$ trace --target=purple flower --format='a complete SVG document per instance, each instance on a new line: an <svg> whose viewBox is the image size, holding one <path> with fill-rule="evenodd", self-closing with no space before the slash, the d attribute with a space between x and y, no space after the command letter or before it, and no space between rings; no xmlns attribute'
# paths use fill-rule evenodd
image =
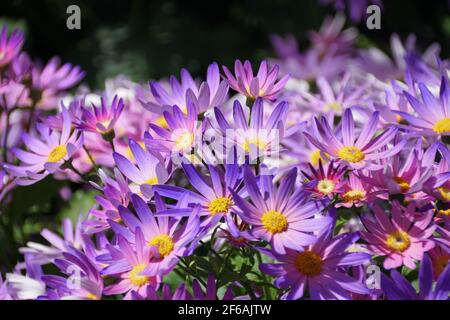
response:
<svg viewBox="0 0 450 320"><path fill-rule="evenodd" d="M163 115L167 124L167 129L161 127L150 122L150 127L160 138L153 137L151 134L147 133L144 138L145 143L150 149L164 153L179 153L191 151L196 141L197 127L196 129L197 118L197 114L193 105L189 104L187 107L187 115L184 114L178 106L173 106L173 112L171 113L164 111Z"/></svg>
<svg viewBox="0 0 450 320"><path fill-rule="evenodd" d="M155 215L144 201L138 195L132 195L131 199L136 212L137 216L133 215L129 210L123 207L119 207L119 211L124 225L110 221L111 226L115 233L120 235L132 243L137 242L141 236L146 245L150 250L150 256L148 262L143 270L143 274L151 276L168 274L175 266L181 257L191 254L196 243L192 243L199 235L199 213L200 207L189 209L177 208L173 209L174 213L190 211L187 221L164 214ZM166 207L159 195L155 195L156 207L156 212L166 211ZM138 230L141 235L138 235Z"/></svg>
<svg viewBox="0 0 450 320"><path fill-rule="evenodd" d="M5 163L4 168L13 175L17 177L17 184L22 185L27 185L32 184L44 178L50 173L54 173L60 169L64 162L69 160L76 151L80 149L83 143L83 137L76 129L71 135L71 118L68 112L63 112L63 118L62 131L53 130L42 124L38 124L36 128L40 135L40 139L32 136L26 133L22 133L22 140L29 151L25 151L18 148L13 149L14 155L23 163L19 166Z"/></svg>
<svg viewBox="0 0 450 320"><path fill-rule="evenodd" d="M379 112L374 112L369 121L360 133L355 142L355 126L351 109L346 109L342 119L342 139L338 139L335 132L334 134L328 123L323 117L319 120L316 119L320 135L318 139L305 132L306 137L318 148L333 158L339 159L349 164L350 167L359 168L370 166L374 166L372 162L376 160L392 156L399 152L403 148L407 141L403 140L396 144L393 148L386 150L379 150L393 140L399 130L395 127L391 127L379 135L375 137L377 131L379 120Z"/></svg>
<svg viewBox="0 0 450 320"><path fill-rule="evenodd" d="M284 299L293 300L299 299L305 295L305 291L309 293L310 300L351 300L350 293L369 294L370 292L364 284L348 275L348 267L355 266L359 266L370 261L370 255L366 253L350 253L345 251L359 239L358 235L354 233L343 234L332 238L330 232L325 232L319 238L315 244L307 247L296 250L287 250L285 254L281 255L277 253L267 253L281 263L274 264L260 264L260 270L276 278L275 285L280 288L289 288L289 290L283 297Z"/></svg>
<svg viewBox="0 0 450 320"><path fill-rule="evenodd" d="M151 259L151 247L147 245L141 230L138 227L136 230L135 245L130 244L120 233L118 236L118 243L117 247L112 246L108 246L109 253L104 254L97 257L98 262L108 265L101 271L101 275L120 279L118 282L107 286L104 290L104 295L113 295L126 293L124 299L130 299L132 296L131 292L135 291L140 295L145 295L149 286L156 287L161 281L159 276L152 276L144 275L143 273Z"/></svg>
<svg viewBox="0 0 450 320"><path fill-rule="evenodd" d="M51 244L49 246L34 242L28 242L27 247L23 247L18 250L23 254L29 255L30 262L36 263L41 265L50 263L56 258L61 258L63 253L67 251L72 247L73 248L80 249L84 247L86 239L83 233L82 215L80 215L74 230L72 222L69 218L64 219L62 223L63 236L62 237L49 230L46 228L41 231L41 236Z"/></svg>
<svg viewBox="0 0 450 320"><path fill-rule="evenodd" d="M351 77L349 73L346 73L338 83L339 87L336 89L333 88L329 81L322 77L318 77L317 84L321 95L313 95L306 91L300 93L306 101L304 105L316 113L320 111L324 113L332 112L338 115L342 114L345 109L357 106L369 105L371 101L367 90L370 85L370 81L363 85L358 85L350 84Z"/></svg>
<svg viewBox="0 0 450 320"><path fill-rule="evenodd" d="M306 178L308 182L305 184L304 189L312 193L314 197L321 198L327 197L332 198L336 193L340 193L342 190L343 180L343 176L347 168L338 164L335 168L333 160L327 166L327 170L325 170L320 159L319 160L319 166L317 170L310 164L308 163L309 168L311 172L302 172Z"/></svg>
<svg viewBox="0 0 450 320"><path fill-rule="evenodd" d="M70 88L80 81L85 75L85 71L84 73L79 66L74 66L69 63L64 64L60 67L60 58L54 57L48 62L44 68L33 67L32 72L32 81L33 87L42 91L49 89L55 91L60 91L65 90Z"/></svg>
<svg viewBox="0 0 450 320"><path fill-rule="evenodd" d="M394 202L391 211L391 216L378 206L374 206L374 216L365 215L360 219L368 231L361 233L362 238L368 242L367 248L372 252L378 256L386 256L383 264L384 268L389 269L396 268L403 265L411 269L416 269L415 260L421 260L425 252L433 248L435 244L433 240L429 239L437 227L431 223L434 211L430 210L416 214L414 202L405 209L400 206L398 202Z"/></svg>
<svg viewBox="0 0 450 320"><path fill-rule="evenodd" d="M1 68L9 64L19 53L22 47L24 40L24 34L18 30L14 30L8 38L8 28L6 25L2 27L0 34L0 68Z"/></svg>
<svg viewBox="0 0 450 320"><path fill-rule="evenodd" d="M417 115L413 115L400 111L395 111L411 125L408 127L425 136L443 136L450 135L450 94L449 81L447 77L443 75L441 82L440 95L437 99L423 83L419 83L419 88L421 93L422 101L405 91L404 94L415 111Z"/></svg>
<svg viewBox="0 0 450 320"><path fill-rule="evenodd" d="M132 192L144 195L148 199L153 196L152 185L164 183L168 180L169 174L160 155L154 152L153 153L149 152L147 148L143 149L138 143L131 139L130 138L129 145L132 153L136 162L136 165L132 163L125 157L117 153L113 153L114 160L119 170L131 181L130 188Z"/></svg>
<svg viewBox="0 0 450 320"><path fill-rule="evenodd" d="M63 253L63 258L59 259L55 259L54 263L60 270L64 274L68 276L68 278L56 275L46 275L42 276L42 281L44 281L49 288L51 288L57 292L61 299L69 299L71 300L78 299L97 300L101 299L103 290L103 280L95 263L88 258L85 254L78 250L70 248L68 252Z"/></svg>
<svg viewBox="0 0 450 320"><path fill-rule="evenodd" d="M392 270L390 274L390 278L384 274L381 274L381 287L387 299L392 300L449 300L450 284L450 264L446 267L437 280L435 287L433 285L433 270L431 260L428 255L424 255L419 271L419 291L417 294L415 288L410 284L409 280L405 279L397 270Z"/></svg>
<svg viewBox="0 0 450 320"><path fill-rule="evenodd" d="M300 188L296 188L295 184L297 176L297 171L295 168L289 171L281 181L278 188L275 186L271 176L265 175L258 177L259 183L250 169L247 166L244 170L244 176L245 186L248 193L250 202L233 192L233 198L237 206L241 209L238 213L242 220L252 226L251 233L254 237L269 242L275 251L283 255L287 248L301 250L303 246L313 244L318 239L313 233L322 231L329 227L331 221L329 217L322 216L321 210L325 208L325 202L316 202L308 198L305 192Z"/></svg>
<svg viewBox="0 0 450 320"><path fill-rule="evenodd" d="M277 95L279 94L290 77L286 74L277 83L279 68L278 64L269 69L267 61L261 62L257 75L254 76L250 61L246 60L243 65L240 60L235 60L235 76L227 67L223 66L224 72L230 86L235 90L241 93L247 97L253 100L260 98L266 99L272 101L276 100Z"/></svg>
<svg viewBox="0 0 450 320"><path fill-rule="evenodd" d="M93 132L97 132L105 135L113 131L116 124L125 106L123 100L116 95L110 105L107 106L107 102L106 102L104 97L101 98L101 106L99 107L93 104L92 107L92 112L86 108L82 106L82 116L77 125L77 129Z"/></svg>
<svg viewBox="0 0 450 320"><path fill-rule="evenodd" d="M91 182L95 187L103 192L103 195L96 195L95 199L100 207L95 206L89 211L89 215L94 219L86 219L83 223L86 228L85 232L88 234L100 232L110 228L108 220L119 222L121 218L118 211L118 207L121 206L127 207L129 203L129 196L131 193L127 181L123 176L118 169L114 170L115 179L112 178L106 175L102 169L99 169L99 176L103 183L103 187Z"/></svg>
<svg viewBox="0 0 450 320"><path fill-rule="evenodd" d="M190 74L186 69L181 69L181 84L175 76L171 76L169 81L171 92L167 92L163 85L155 81L150 82L150 87L154 100L142 101L143 106L150 111L160 114L164 111L172 112L172 107L176 105L186 114L188 111L188 105L192 104L197 113L202 113L213 107L220 106L224 103L227 97L228 89L228 85L226 81L220 81L220 75L217 63L214 63L208 66L207 75L207 80L198 86Z"/></svg>
<svg viewBox="0 0 450 320"><path fill-rule="evenodd" d="M236 100L233 105L233 122L228 122L222 112L217 108L214 109L216 121L218 126L214 128L225 138L224 144L226 148L225 153L227 156L232 148L237 145L245 154L256 155L256 157L274 154L280 149L280 143L285 131L284 129L288 111L288 106L286 102L280 102L274 109L268 119L264 122L264 103L262 99L257 99L254 103L249 115L247 117L241 104Z"/></svg>
<svg viewBox="0 0 450 320"><path fill-rule="evenodd" d="M233 164L225 165L225 172L222 172L219 168L212 165L208 165L209 175L208 179L199 173L192 164L182 164L185 173L191 185L198 193L180 187L165 185L158 185L154 187L154 190L163 196L178 200L179 201L183 199L192 205L201 205L201 210L199 214L205 218L202 222L202 226L211 226L217 223L223 216L230 223L232 223L232 213L236 208L232 198L231 191L236 192L241 182L241 171L238 165Z"/></svg>

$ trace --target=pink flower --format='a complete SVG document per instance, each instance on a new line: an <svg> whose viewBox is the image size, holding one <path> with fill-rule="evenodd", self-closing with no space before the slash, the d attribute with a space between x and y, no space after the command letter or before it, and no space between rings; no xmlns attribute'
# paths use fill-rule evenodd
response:
<svg viewBox="0 0 450 320"><path fill-rule="evenodd" d="M416 269L416 261L421 261L424 253L432 249L435 245L434 241L430 239L437 226L432 223L433 211L429 210L421 213L416 212L415 204L411 204L406 208L400 206L398 202L394 202L390 214L386 213L380 206L374 206L374 216L366 215L361 218L364 225L368 231L361 233L362 238L368 242L367 248L376 255L386 257L383 264L384 268L391 269L399 267L403 265L411 269Z"/></svg>

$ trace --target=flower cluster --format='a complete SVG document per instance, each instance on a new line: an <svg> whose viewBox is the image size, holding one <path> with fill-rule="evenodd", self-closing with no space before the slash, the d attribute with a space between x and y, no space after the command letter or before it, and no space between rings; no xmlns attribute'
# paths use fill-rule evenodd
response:
<svg viewBox="0 0 450 320"><path fill-rule="evenodd" d="M450 88L448 63L435 55L433 61L418 52L410 42L404 47L395 35L394 60L380 67L373 51L356 49L356 29L343 30L343 16L336 16L311 35L312 46L301 54L293 37L272 39L279 58L262 61L257 72L251 62L237 60L232 71L213 62L207 69L206 80L195 79L183 68L179 81L175 76L141 85L121 77L108 81L104 92L89 92L80 89L67 93L84 75L80 68L51 59L43 68L22 52L23 34L3 28L0 38L1 174L0 186L2 207L14 203L14 190L38 183L50 176L80 190L89 189L96 202L88 212L82 212L76 224L65 218L61 234L43 228L40 234L46 243L28 242L19 249L24 258L13 271L0 278L0 299L101 299L109 296L122 299L448 299L450 288L450 139ZM368 268L379 273L372 279ZM419 281L420 291L409 282Z"/></svg>

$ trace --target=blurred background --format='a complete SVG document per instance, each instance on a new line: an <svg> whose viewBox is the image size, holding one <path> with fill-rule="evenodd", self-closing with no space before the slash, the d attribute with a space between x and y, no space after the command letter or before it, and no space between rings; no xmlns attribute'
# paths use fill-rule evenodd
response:
<svg viewBox="0 0 450 320"><path fill-rule="evenodd" d="M27 34L24 49L33 57L46 61L54 56L60 56L64 61L79 65L88 72L84 82L92 89L104 89L104 79L123 73L133 80L143 82L179 73L180 68L185 67L195 76L205 76L207 65L214 61L231 67L236 58L251 60L255 63L274 54L270 41L270 35L292 33L299 41L301 51L308 47L307 32L318 29L327 15L333 16L336 12L332 5L324 6L319 4L319 0L229 0L220 2L200 1L95 0L7 0L0 4L0 25L7 24L21 29ZM19 259L18 247L24 246L27 241L38 240L42 227L57 231L63 217L70 217L75 222L80 213L86 213L94 203L92 189L76 189L64 182L48 178L38 184L28 187L15 189L12 203L0 218L0 272L10 271ZM359 30L358 47L376 46L389 52L389 37L396 31L404 40L409 33L417 34L419 48L425 48L435 41L442 46L441 58L450 57L450 25L449 2L445 0L402 0L390 1L384 0L381 30L368 30L364 22L355 25ZM77 4L81 9L81 30L68 30L66 26L67 6Z"/></svg>
<svg viewBox="0 0 450 320"><path fill-rule="evenodd" d="M307 47L307 30L317 30L326 15L332 15L336 12L332 5L324 6L317 0L230 0L218 2L205 1L91 0L9 0L2 2L0 10L0 23L8 22L19 26L26 31L25 49L33 56L46 60L55 55L61 56L63 60L78 64L88 71L86 81L92 87L101 88L105 78L124 73L139 82L178 73L180 68L185 67L195 75L202 75L211 61L216 61L220 64L231 65L236 58L258 60L274 55L269 38L272 33L280 34L293 33L300 42L300 49ZM378 47L388 49L390 33L397 32L403 39L410 33L415 33L424 48L433 42L441 43L443 57L450 55L450 18L447 0L426 1L422 0L384 1L381 30L368 30L364 22L357 26L362 34L359 40L362 47L375 43ZM81 9L81 30L67 30L66 25L66 7L76 3Z"/></svg>

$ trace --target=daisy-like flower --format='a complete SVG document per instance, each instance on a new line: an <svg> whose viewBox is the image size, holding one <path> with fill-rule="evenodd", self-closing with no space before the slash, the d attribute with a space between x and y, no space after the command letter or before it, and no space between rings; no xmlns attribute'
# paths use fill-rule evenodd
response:
<svg viewBox="0 0 450 320"><path fill-rule="evenodd" d="M136 165L134 164L124 156L118 153L113 153L114 160L118 168L131 182L129 186L132 192L143 195L148 199L153 196L152 186L156 184L163 184L168 180L169 174L160 155L150 152L146 149L143 148L135 141L130 138L129 143L130 149L136 162Z"/></svg>
<svg viewBox="0 0 450 320"><path fill-rule="evenodd" d="M224 72L230 86L232 88L236 91L241 93L251 100L254 100L260 98L266 99L272 101L276 100L277 96L281 91L288 80L290 76L286 75L277 82L279 68L278 64L269 69L267 61L262 61L259 67L258 74L254 76L251 63L247 60L242 64L241 60L236 60L234 68L235 76L227 67L223 66Z"/></svg>
<svg viewBox="0 0 450 320"><path fill-rule="evenodd" d="M351 293L366 294L371 293L364 284L348 275L348 267L359 266L369 261L371 257L369 254L360 252L356 253L351 253L346 250L358 240L359 236L355 233L348 233L331 238L331 232L324 232L319 238L315 244L298 250L287 250L285 254L281 255L275 252L267 254L280 262L275 264L260 264L261 271L277 278L275 281L275 285L280 288L289 288L289 291L282 298L289 300L295 300L303 297L308 291L310 299L317 300L351 300Z"/></svg>
<svg viewBox="0 0 450 320"><path fill-rule="evenodd" d="M70 160L74 153L82 147L83 143L83 136L76 129L71 135L71 116L65 111L63 117L62 131L53 130L42 124L38 124L36 128L40 135L40 139L26 133L22 133L22 140L29 151L27 151L17 148L13 149L15 156L22 162L20 166L9 164L4 165L5 170L17 177L16 184L23 185L29 185L43 179L49 174L58 171L65 162Z"/></svg>
<svg viewBox="0 0 450 320"><path fill-rule="evenodd" d="M445 136L450 135L450 94L449 81L447 77L443 75L441 82L440 95L437 99L423 83L419 83L419 88L421 93L422 101L405 91L404 94L415 111L417 115L413 115L400 111L395 112L408 122L413 129L422 135L427 136Z"/></svg>
<svg viewBox="0 0 450 320"><path fill-rule="evenodd" d="M24 40L24 34L18 30L14 30L8 38L8 28L6 25L2 27L0 34L0 68L1 68L9 64L19 53L22 47Z"/></svg>
<svg viewBox="0 0 450 320"><path fill-rule="evenodd" d="M412 148L406 158L400 153L392 157L381 160L384 168L377 170L368 171L369 176L361 175L362 180L373 186L378 190L386 191L386 195L380 196L384 199L387 199L387 194L406 194L408 200L417 199L418 192L422 191L423 185L433 173L433 168L430 163L426 164L421 159L423 152L420 144L420 140L418 140L419 144Z"/></svg>
<svg viewBox="0 0 450 320"><path fill-rule="evenodd" d="M145 108L155 113L160 114L164 111L171 112L174 105L178 106L184 113L187 113L187 105L192 104L195 108L197 113L202 113L213 107L221 106L226 100L229 87L226 81L220 81L220 72L216 62L208 66L207 75L207 79L198 86L190 74L186 69L181 69L181 83L175 76L171 76L169 82L171 91L167 92L163 85L155 81L150 81L150 87L153 98L152 100L141 101Z"/></svg>
<svg viewBox="0 0 450 320"><path fill-rule="evenodd" d="M340 85L337 89L333 87L327 79L323 77L319 77L317 80L317 85L319 89L319 95L314 95L306 91L300 91L300 95L305 99L305 106L317 113L318 109L325 113L332 112L339 115L346 109L357 106L369 105L371 100L368 94L368 88L370 85L370 81L363 85L350 84L351 75L347 72L338 83Z"/></svg>
<svg viewBox="0 0 450 320"><path fill-rule="evenodd" d="M202 226L210 226L216 223L223 217L231 224L231 213L236 208L232 198L231 191L236 192L241 182L241 171L236 164L225 165L225 173L218 168L212 165L208 165L209 173L209 177L202 176L195 168L193 164L182 164L185 173L191 185L198 193L174 186L158 185L154 187L154 190L163 196L178 200L184 199L191 204L200 204L202 209L199 214L205 217L202 222Z"/></svg>
<svg viewBox="0 0 450 320"><path fill-rule="evenodd" d="M73 249L69 249L69 252L65 252L62 259L56 259L54 263L64 275L65 273L69 278L63 276L53 275L44 275L42 279L48 287L53 289L60 295L61 299L72 300L80 299L89 300L97 300L101 299L104 285L103 280L95 263L90 260L85 254L78 250Z"/></svg>
<svg viewBox="0 0 450 320"><path fill-rule="evenodd" d="M96 195L95 199L98 205L90 209L89 214L92 219L86 219L83 223L86 228L85 233L91 234L100 232L110 228L108 220L112 220L117 222L121 219L118 211L118 207L121 206L127 207L129 203L129 196L131 192L127 181L117 168L114 171L114 179L106 175L102 169L99 169L99 175L103 185L103 187L91 182L97 189L102 191L103 195Z"/></svg>
<svg viewBox="0 0 450 320"><path fill-rule="evenodd" d="M62 237L59 235L45 228L41 231L40 235L49 242L50 246L34 242L28 242L26 247L19 248L19 252L28 256L30 262L39 264L40 265L47 264L58 258L62 258L62 254L71 248L82 249L85 245L85 238L83 232L82 215L80 215L77 223L74 229L72 222L69 218L64 219L62 223L62 228L63 232Z"/></svg>
<svg viewBox="0 0 450 320"><path fill-rule="evenodd" d="M187 107L187 112L186 116L178 106L174 106L172 114L166 111L163 114L168 127L166 128L161 127L150 122L150 128L160 137L156 138L148 133L144 136L144 140L149 149L162 152L163 153L176 154L190 152L194 146L196 141L196 134L197 114L193 105L189 104Z"/></svg>
<svg viewBox="0 0 450 320"><path fill-rule="evenodd" d="M238 215L247 223L252 226L251 233L254 237L269 242L275 251L281 254L285 254L286 248L301 250L303 246L313 244L318 238L312 233L322 231L330 226L331 218L321 215L321 211L325 208L325 202L316 202L309 199L303 189L296 188L295 184L297 176L297 168L291 169L282 180L278 189L274 184L272 180L272 176L267 175L259 176L259 185L254 175L248 166L244 170L244 176L245 186L252 204L232 191L234 201L241 211L238 211Z"/></svg>
<svg viewBox="0 0 450 320"><path fill-rule="evenodd" d="M131 245L122 235L118 234L118 247L108 246L109 253L101 255L97 257L98 262L108 265L100 273L104 276L109 276L120 279L119 282L110 285L104 288L104 295L126 294L124 299L128 300L132 297L131 292L134 291L141 295L145 295L146 291L149 286L156 287L160 282L160 277L144 275L143 272L146 269L151 258L151 248L147 245L139 226L136 230L135 245Z"/></svg>
<svg viewBox="0 0 450 320"><path fill-rule="evenodd" d="M108 105L103 96L101 99L101 106L97 106L94 104L92 104L92 110L88 110L86 107L81 107L82 111L82 115L77 124L77 126L80 130L84 130L92 132L96 132L103 135L107 135L114 130L115 125L119 118L125 106L122 98L119 99L117 95L115 95L110 105Z"/></svg>
<svg viewBox="0 0 450 320"><path fill-rule="evenodd" d="M377 194L374 190L373 186L365 182L357 175L351 171L341 187L341 191L339 195L341 202L337 203L335 207L343 207L350 208L354 206L356 207L360 207L365 204L371 202Z"/></svg>
<svg viewBox="0 0 450 320"><path fill-rule="evenodd" d="M381 276L381 287L387 299L392 300L448 300L450 291L450 266L447 266L440 276L438 278L434 287L433 284L433 269L430 257L426 253L422 260L419 271L419 292L417 293L415 289L408 280L403 277L397 270L392 270L389 277L382 273Z"/></svg>
<svg viewBox="0 0 450 320"><path fill-rule="evenodd" d="M307 180L307 182L305 185L305 190L310 192L316 197L321 198L325 197L332 198L336 193L340 193L343 183L344 183L343 176L346 170L346 167L339 164L336 166L334 166L334 161L331 161L327 166L326 172L321 160L319 160L319 165L317 171L309 162L308 164L310 172L306 173L307 172L301 171Z"/></svg>
<svg viewBox="0 0 450 320"><path fill-rule="evenodd" d="M411 269L416 269L415 261L422 260L423 254L433 248L435 244L431 237L437 226L432 224L433 214L433 210L429 210L421 213L419 218L414 203L410 204L406 209L400 206L399 202L394 202L389 216L380 206L374 206L374 215L364 215L361 220L368 231L362 233L362 238L368 243L367 247L370 251L379 256L386 256L383 265L385 269L392 269L404 265Z"/></svg>
<svg viewBox="0 0 450 320"><path fill-rule="evenodd" d="M61 63L60 58L54 57L46 64L44 68L40 68L35 66L32 70L32 84L33 88L41 90L51 89L49 90L54 91L62 91L70 88L76 84L85 76L85 72L81 70L80 66L74 66L69 63L63 64L61 67Z"/></svg>
<svg viewBox="0 0 450 320"><path fill-rule="evenodd" d="M149 262L143 270L143 274L151 276L162 275L169 273L176 265L181 257L191 254L195 245L190 246L192 241L199 236L199 206L193 209L188 209L178 208L172 209L172 213L187 212L191 212L185 224L183 219L173 217L165 213L155 216L146 203L138 195L132 195L131 200L136 211L137 217L124 207L119 207L119 211L124 225L110 221L112 229L132 243L136 242L138 235L135 230L137 227L141 230L143 240L147 247L151 249ZM166 206L159 195L155 194L156 212L166 211Z"/></svg>
<svg viewBox="0 0 450 320"><path fill-rule="evenodd" d="M318 121L318 125L320 137L318 139L305 132L308 139L319 149L332 157L347 162L349 166L357 169L373 165L372 161L392 156L399 152L408 141L402 140L390 149L380 150L395 138L398 131L396 127L391 127L379 135L375 137L379 121L379 112L374 112L369 121L360 133L355 142L355 126L351 109L346 109L342 119L342 139L338 139L328 123L323 117Z"/></svg>
<svg viewBox="0 0 450 320"><path fill-rule="evenodd" d="M215 116L218 126L216 129L225 139L225 152L228 155L233 146L238 146L245 154L249 154L253 158L258 158L262 156L273 155L280 150L280 142L284 135L284 129L288 110L288 106L286 102L282 102L277 105L268 118L264 123L264 103L262 99L257 99L254 103L249 115L247 116L241 104L236 100L233 105L233 117L234 123L228 122L222 112L217 108L215 108Z"/></svg>

